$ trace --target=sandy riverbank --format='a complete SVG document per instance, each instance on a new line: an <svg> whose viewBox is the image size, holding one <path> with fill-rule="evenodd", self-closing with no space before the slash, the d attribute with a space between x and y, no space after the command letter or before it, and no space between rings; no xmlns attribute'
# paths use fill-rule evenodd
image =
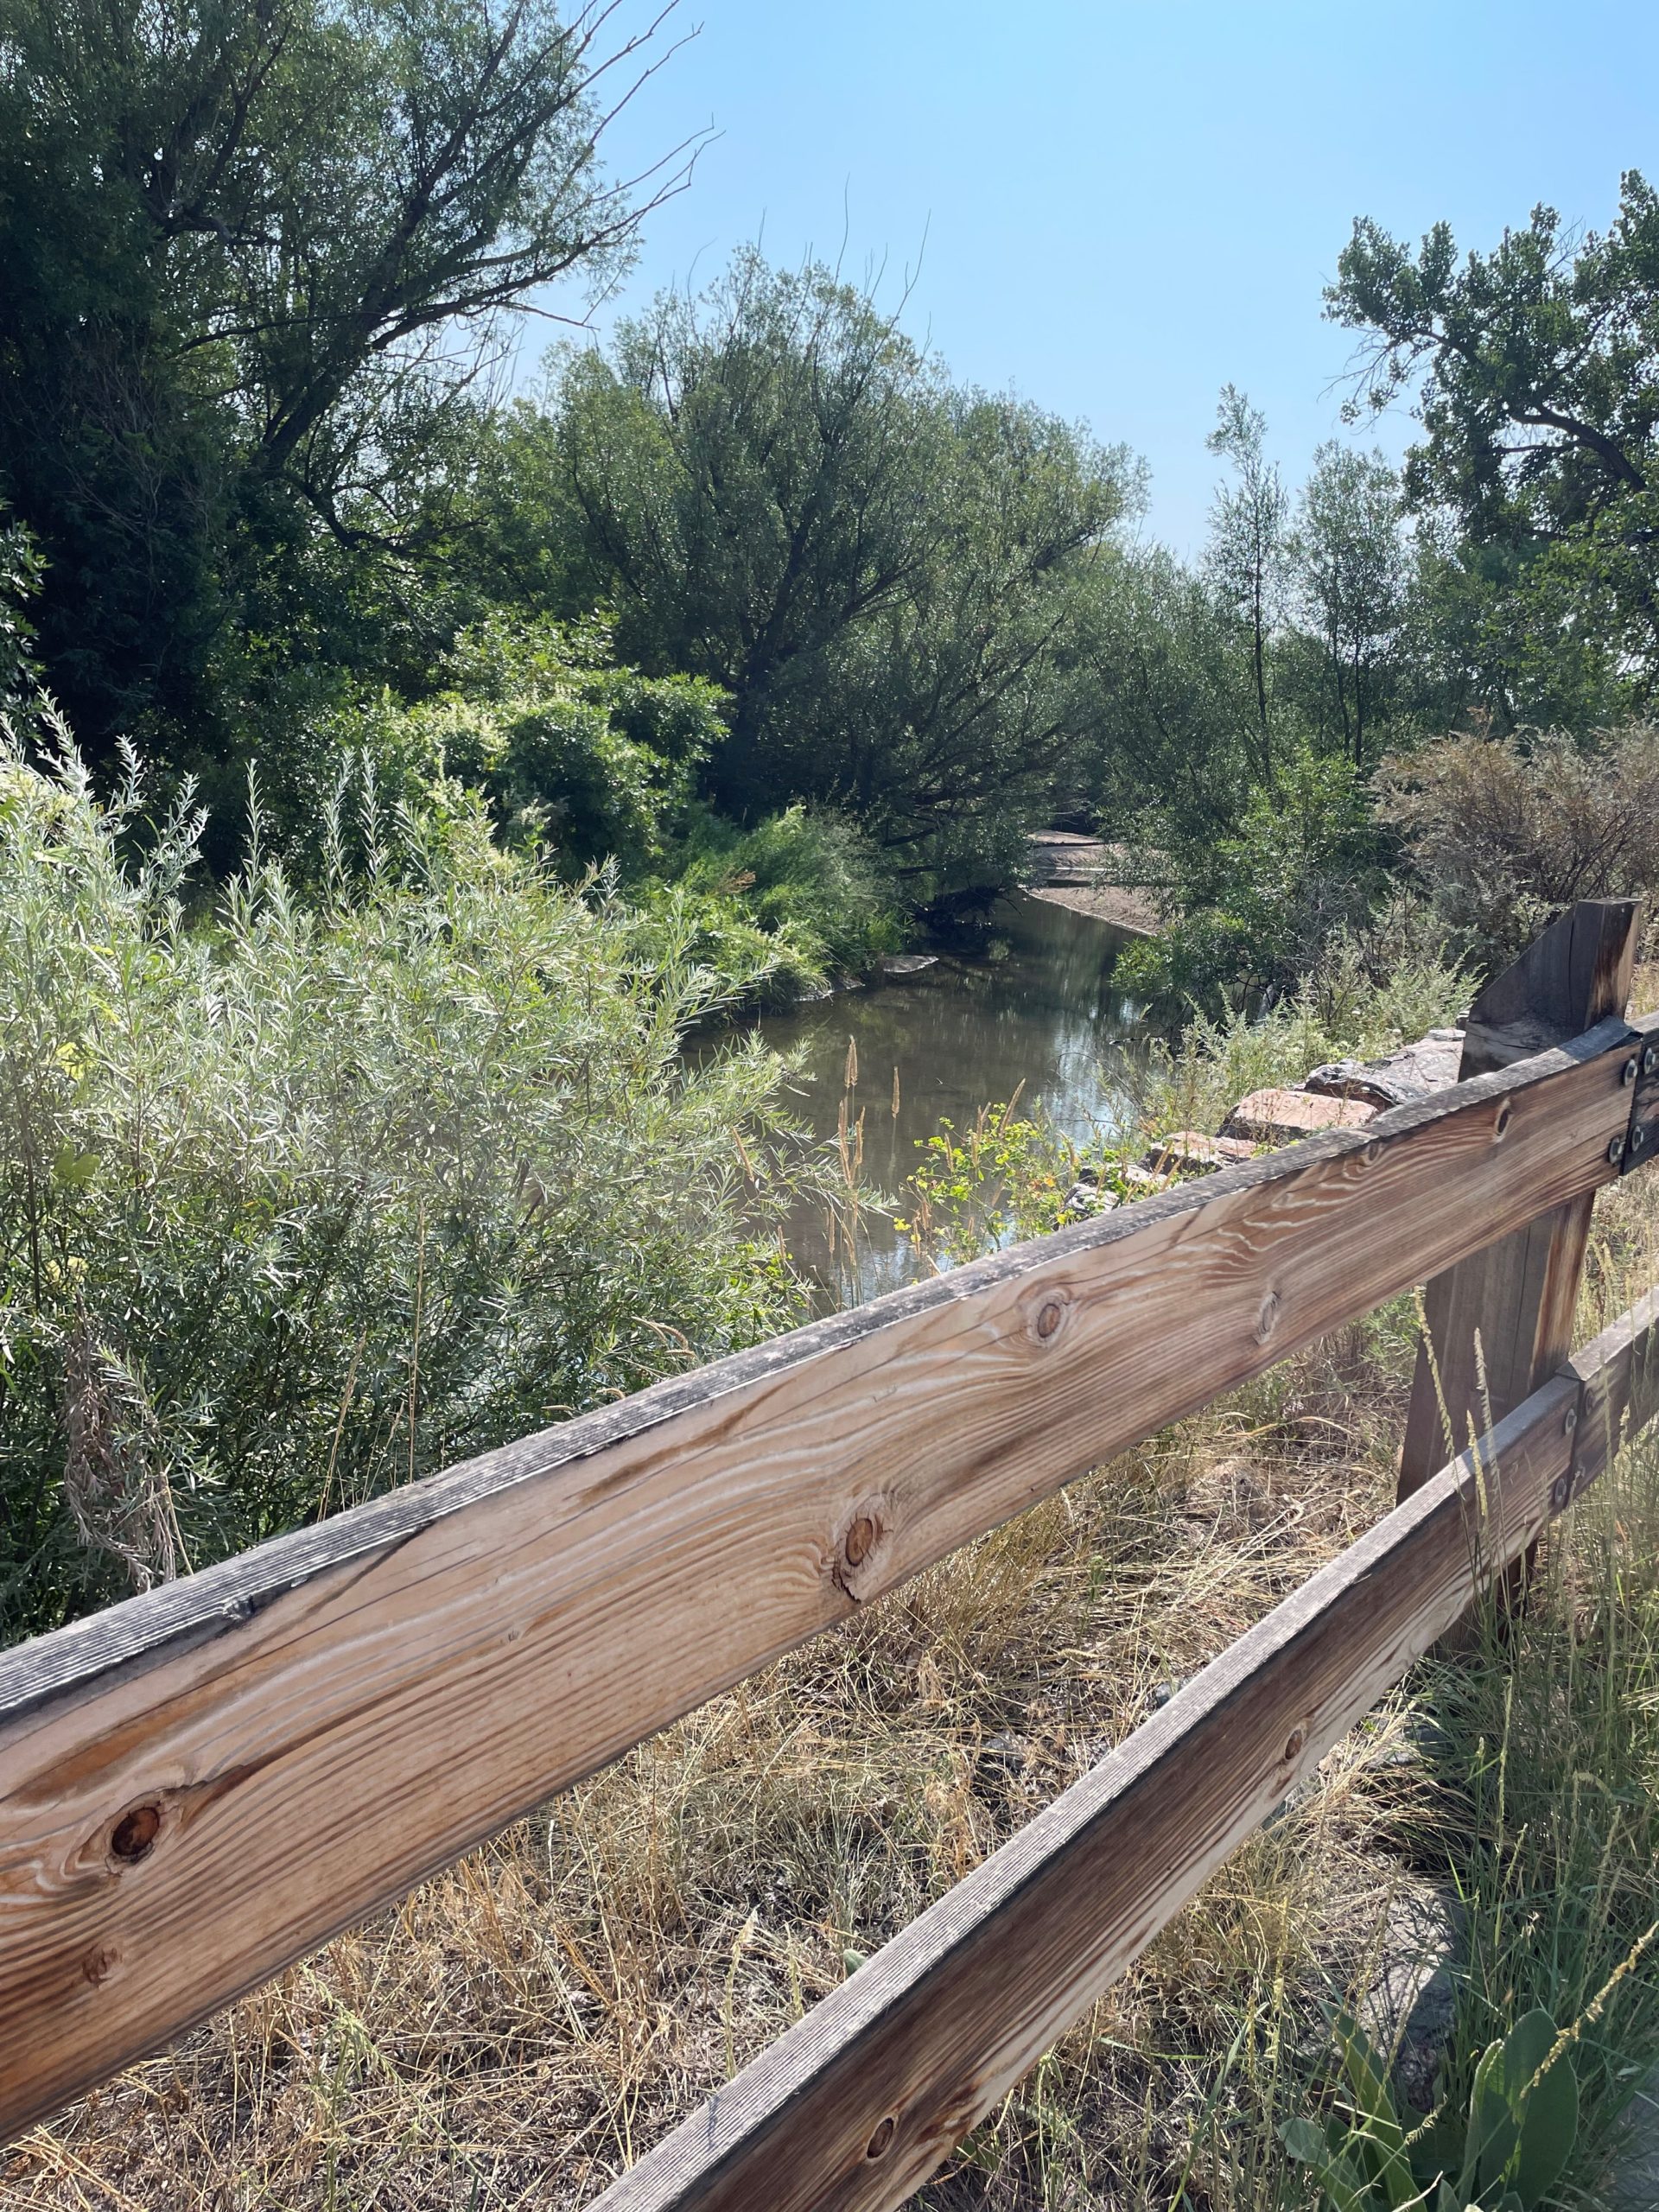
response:
<svg viewBox="0 0 1659 2212"><path fill-rule="evenodd" d="M1158 934L1162 924L1150 895L1138 889L1121 887L1051 885L1029 887L1030 895L1092 917L1131 934L1151 937Z"/></svg>

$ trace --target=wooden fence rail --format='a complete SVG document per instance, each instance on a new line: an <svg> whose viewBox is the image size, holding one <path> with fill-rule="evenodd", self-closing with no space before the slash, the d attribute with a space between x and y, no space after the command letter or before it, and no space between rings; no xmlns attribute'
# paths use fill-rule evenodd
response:
<svg viewBox="0 0 1659 2212"><path fill-rule="evenodd" d="M1242 1637L1101 1762L870 1961L598 2200L597 2212L884 2212L906 2199L1331 1748L1608 1464L1616 1444L1659 1412L1659 1299L1651 1295L1566 1370Z"/></svg>
<svg viewBox="0 0 1659 2212"><path fill-rule="evenodd" d="M1386 1299L1594 1192L1659 1147L1659 1017L1630 1025L1615 1011L1580 1037L1422 1101L988 1259L678 1378L0 1656L0 2135L14 2132L181 2031L563 1786L1064 1483ZM1619 1341L1527 1401L1493 1435L1501 1477L1484 1504L1465 1455L1275 1613L718 2098L613 2193L616 2204L895 2204L1313 1759L1605 1459L1594 1439L1649 1411L1653 1317L1638 1314Z"/></svg>

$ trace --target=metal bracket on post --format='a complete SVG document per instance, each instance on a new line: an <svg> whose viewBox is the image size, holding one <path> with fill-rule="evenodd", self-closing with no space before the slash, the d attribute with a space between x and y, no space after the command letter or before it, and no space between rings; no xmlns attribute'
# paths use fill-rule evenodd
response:
<svg viewBox="0 0 1659 2212"><path fill-rule="evenodd" d="M1659 1157L1659 1017L1637 1025L1639 1033L1623 1071L1632 1092L1630 1116L1619 1163L1620 1175L1626 1174Z"/></svg>
<svg viewBox="0 0 1659 2212"><path fill-rule="evenodd" d="M1573 1500L1580 1485L1580 1479L1586 1393L1581 1380L1578 1397L1567 1409L1563 1417L1566 1432L1573 1440L1571 1463L1566 1471L1555 1478L1551 1486L1549 1505L1552 1517L1559 1517Z"/></svg>

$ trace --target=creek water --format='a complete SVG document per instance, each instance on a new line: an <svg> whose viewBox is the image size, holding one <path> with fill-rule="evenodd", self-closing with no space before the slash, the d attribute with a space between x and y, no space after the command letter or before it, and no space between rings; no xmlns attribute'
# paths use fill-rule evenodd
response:
<svg viewBox="0 0 1659 2212"><path fill-rule="evenodd" d="M884 1195L887 1209L862 1211L852 1238L819 1207L801 1207L785 1228L792 1256L817 1286L823 1306L858 1302L931 1273L931 1263L893 1224L907 1209L899 1195L919 1159L918 1148L947 1117L958 1131L970 1127L981 1109L1019 1097L1021 1114L1039 1106L1050 1123L1074 1140L1119 1126L1129 1112L1129 1073L1146 1046L1137 1008L1111 981L1115 961L1129 938L1106 924L1047 900L1021 895L1002 902L993 914L983 950L969 957L945 952L918 975L887 977L824 1000L755 1017L753 1027L795 1063L787 1093L792 1113L822 1141L835 1141L844 1106L850 1127L862 1116L861 1180Z"/></svg>

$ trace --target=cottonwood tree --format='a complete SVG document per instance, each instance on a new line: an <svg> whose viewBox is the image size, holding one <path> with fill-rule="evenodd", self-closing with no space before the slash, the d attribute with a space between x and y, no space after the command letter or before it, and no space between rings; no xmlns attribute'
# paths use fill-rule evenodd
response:
<svg viewBox="0 0 1659 2212"><path fill-rule="evenodd" d="M39 620L47 671L94 742L124 720L197 709L207 657L229 615L238 565L289 557L318 530L344 548L407 550L430 524L430 505L475 414L474 391L499 353L503 318L559 277L611 270L627 255L645 206L677 180L672 165L645 188L605 175L597 149L608 115L639 73L643 41L615 32L613 4L563 11L542 0L0 0L0 489L34 531L48 565Z"/></svg>
<svg viewBox="0 0 1659 2212"><path fill-rule="evenodd" d="M1272 783L1274 763L1268 663L1274 630L1281 608L1289 500L1278 469L1265 455L1266 417L1236 385L1227 385L1218 404L1217 426L1206 441L1209 449L1232 463L1237 480L1219 487L1213 499L1206 564L1220 599L1243 627L1249 652L1255 702L1257 772L1263 784Z"/></svg>
<svg viewBox="0 0 1659 2212"><path fill-rule="evenodd" d="M1298 502L1296 523L1286 548L1300 615L1321 641L1321 690L1356 766L1365 766L1395 687L1411 575L1411 552L1402 527L1401 488L1396 475L1380 454L1361 454L1333 441L1319 446Z"/></svg>
<svg viewBox="0 0 1659 2212"><path fill-rule="evenodd" d="M1408 457L1404 481L1415 505L1450 512L1471 545L1503 547L1517 557L1517 588L1535 588L1539 622L1562 639L1590 631L1643 671L1649 692L1659 672L1659 198L1637 171L1624 176L1618 214L1607 232L1573 232L1545 205L1491 250L1459 258L1449 226L1437 223L1415 251L1370 219L1357 221L1325 300L1329 316L1361 334L1353 409L1382 408L1412 389L1425 435Z"/></svg>

